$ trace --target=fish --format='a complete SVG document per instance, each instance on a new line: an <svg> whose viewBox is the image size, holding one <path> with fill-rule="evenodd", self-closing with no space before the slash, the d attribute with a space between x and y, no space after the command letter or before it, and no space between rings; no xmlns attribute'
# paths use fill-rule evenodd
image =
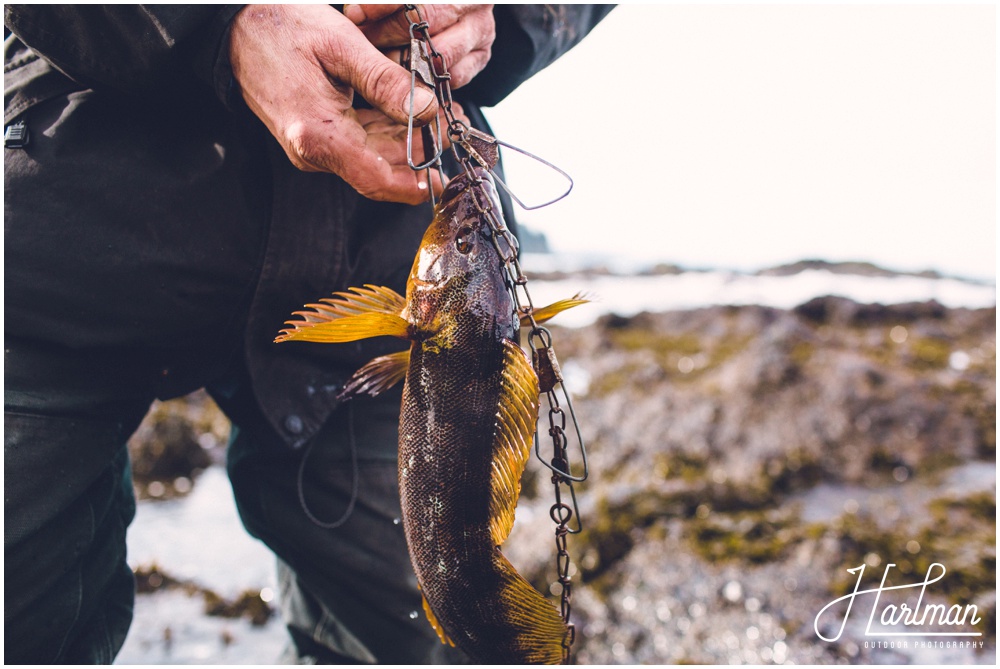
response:
<svg viewBox="0 0 1000 669"><path fill-rule="evenodd" d="M398 471L403 526L426 617L443 643L458 647L477 662L502 664L561 663L567 627L556 607L515 570L500 549L512 529L521 478L529 456L538 413L540 383L518 339L521 325L543 322L562 311L589 301L581 294L529 312L517 310L503 271L503 261L484 211L489 209L503 221L495 184L487 171L476 168L453 178L445 188L411 267L405 297L388 288L369 284L339 292L294 313L275 341L348 342L375 336L393 336L411 342L408 350L377 357L362 367L348 380L340 396L377 395L402 380L404 384L399 426Z"/></svg>

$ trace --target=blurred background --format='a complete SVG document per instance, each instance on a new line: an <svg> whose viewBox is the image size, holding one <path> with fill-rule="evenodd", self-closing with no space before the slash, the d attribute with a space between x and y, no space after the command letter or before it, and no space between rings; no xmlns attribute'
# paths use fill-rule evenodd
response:
<svg viewBox="0 0 1000 669"><path fill-rule="evenodd" d="M617 8L582 44L488 113L498 137L559 164L577 183L569 198L544 209L523 213L525 266L538 304L589 290L596 302L561 315L552 333L590 454L591 478L577 488L585 531L570 538L579 663L995 663L996 595L996 9L992 6L625 6ZM128 550L140 587L135 622L118 663L273 663L284 645L270 553L241 530L222 463L229 424L206 396L156 404L130 445L140 503ZM928 588L924 603L978 607L979 624L962 626L981 647L908 637L905 645L865 635L872 602L860 600L838 639L831 642L845 616L842 607L815 622L821 609L856 586L849 569L866 565L862 588L876 587L889 563L888 584L921 583L933 562L946 566L945 578ZM530 462L514 531L504 551L541 591L556 591L549 482L541 463ZM559 193L560 180L506 151L509 186L529 205ZM899 624L881 632L913 631Z"/></svg>
<svg viewBox="0 0 1000 669"><path fill-rule="evenodd" d="M522 218L545 232L559 252L596 253L695 267L756 269L815 257L833 261L871 261L896 270L930 270L981 278L995 278L996 14L994 6L786 5L775 6L619 6L573 51L525 84L489 114L498 137L557 163L578 183L569 199ZM507 152L512 184L525 202L540 202L557 187L543 170L532 170Z"/></svg>

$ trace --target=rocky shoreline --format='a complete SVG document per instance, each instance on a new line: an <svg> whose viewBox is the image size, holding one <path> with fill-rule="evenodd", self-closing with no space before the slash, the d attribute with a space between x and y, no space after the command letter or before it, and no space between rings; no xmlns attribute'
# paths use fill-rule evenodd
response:
<svg viewBox="0 0 1000 669"><path fill-rule="evenodd" d="M996 657L995 309L947 308L933 302L881 306L824 296L788 310L754 306L720 307L600 318L592 327L551 329L588 447L592 477L577 489L585 530L569 539L574 579L573 617L579 632L575 650L578 663L991 663ZM873 602L860 600L838 636L845 611L834 608L813 627L824 605L854 590L857 576L846 570L865 564L863 588L874 588L890 563L889 584L921 583L936 562L947 567L947 575L927 588L926 605L977 607L964 626L949 627L978 637L870 637L865 628ZM556 591L549 486L543 465L530 462L514 531L504 550L518 569L542 591ZM197 446L215 453L222 430L215 418L198 418L213 436ZM188 478L171 467L171 481ZM899 624L887 631L915 630ZM148 477L140 486L150 497Z"/></svg>
<svg viewBox="0 0 1000 669"><path fill-rule="evenodd" d="M579 625L578 660L582 663L680 663L991 662L995 655L995 309L947 309L933 302L882 306L826 296L789 311L749 306L601 318L594 327L553 332L570 383L577 386L576 413L583 419L592 475L578 490L585 531L569 540L578 573L573 609ZM865 588L874 587L890 562L890 584L922 582L931 563L946 564L948 576L927 589L934 602L977 606L980 624L961 628L984 636L953 638L967 645L916 645L937 638L867 637L864 629L873 601L859 602L843 633L832 643L818 639L813 621L827 603L853 590L857 578L845 570L866 564ZM551 530L547 512L548 486L528 485L507 553L543 589L554 579L550 544L538 538ZM819 631L831 639L845 612L820 620Z"/></svg>

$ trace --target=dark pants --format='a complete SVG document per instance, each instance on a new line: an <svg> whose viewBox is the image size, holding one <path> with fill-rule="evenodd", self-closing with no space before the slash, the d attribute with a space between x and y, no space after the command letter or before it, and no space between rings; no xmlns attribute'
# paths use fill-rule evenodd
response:
<svg viewBox="0 0 1000 669"><path fill-rule="evenodd" d="M88 353L6 339L5 354L5 663L110 663L124 641L131 620L134 597L132 574L125 561L125 533L136 509L125 443L142 419L153 395L145 381L148 372L139 353ZM379 400L355 400L335 412L314 441L294 451L254 425L253 419L234 426L227 466L244 526L278 554L281 604L298 659L325 662L435 663L462 661L462 655L442 645L423 616L419 594L406 551L400 516L395 462L399 397L398 390ZM347 521L332 530L321 526L341 518L357 485L357 500ZM222 405L238 406L242 392L232 392L231 378ZM352 463L352 442L358 456L356 470Z"/></svg>

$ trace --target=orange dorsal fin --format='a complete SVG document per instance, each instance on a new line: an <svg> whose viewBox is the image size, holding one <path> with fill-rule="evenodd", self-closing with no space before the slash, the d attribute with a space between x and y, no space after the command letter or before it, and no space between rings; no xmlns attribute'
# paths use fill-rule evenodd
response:
<svg viewBox="0 0 1000 669"><path fill-rule="evenodd" d="M505 339L501 391L497 412L497 418L492 455L492 465L490 511L490 529L493 542L498 546L504 542L513 527L515 509L520 490L520 479L528 460L537 418L539 389L537 377L522 349L511 341Z"/></svg>
<svg viewBox="0 0 1000 669"><path fill-rule="evenodd" d="M377 336L393 336L408 339L409 331L408 323L400 315L405 305L405 299L392 289L368 284L363 288L350 288L346 291L334 293L334 297L321 299L319 303L305 305L306 311L292 312L301 319L285 322L290 327L281 331L275 342L304 341L328 343L344 343Z"/></svg>

